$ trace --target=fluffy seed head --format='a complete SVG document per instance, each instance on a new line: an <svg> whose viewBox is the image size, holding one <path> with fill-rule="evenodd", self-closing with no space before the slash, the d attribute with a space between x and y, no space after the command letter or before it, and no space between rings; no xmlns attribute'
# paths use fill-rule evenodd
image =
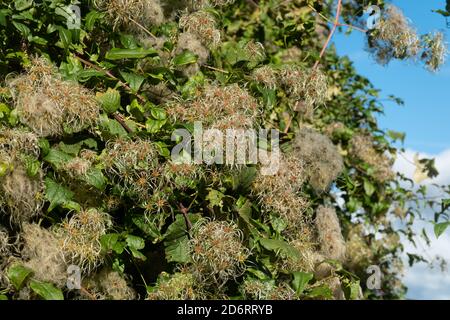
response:
<svg viewBox="0 0 450 320"><path fill-rule="evenodd" d="M164 15L160 0L94 0L95 7L106 12L109 22L114 28L121 27L127 30L142 33L142 29L139 25L145 28L147 28L152 25L159 25L164 22Z"/></svg>
<svg viewBox="0 0 450 320"><path fill-rule="evenodd" d="M253 123L258 115L258 104L255 98L250 95L247 91L236 84L229 85L224 87L207 84L194 100L181 103L176 103L168 106L168 113L176 120L184 122L189 122L202 121L203 125L211 126L215 123L215 127L221 129L230 128L235 129L252 127Z"/></svg>
<svg viewBox="0 0 450 320"><path fill-rule="evenodd" d="M10 154L14 154L21 153L36 156L38 156L40 151L38 144L38 137L33 133L23 129L17 128L12 129L0 127L0 149Z"/></svg>
<svg viewBox="0 0 450 320"><path fill-rule="evenodd" d="M65 285L67 277L66 267L67 267L64 259L63 252L58 239L52 231L45 229L36 224L24 224L22 235L24 242L24 246L22 250L22 257L24 260L24 265L33 270L35 279L42 281L53 283L61 287Z"/></svg>
<svg viewBox="0 0 450 320"><path fill-rule="evenodd" d="M111 223L109 215L95 209L88 209L74 213L71 217L62 222L55 231L64 254L65 261L69 264L77 264L83 271L88 273L100 264L102 259L100 238L105 234Z"/></svg>
<svg viewBox="0 0 450 320"><path fill-rule="evenodd" d="M421 59L423 60L430 71L437 71L445 62L447 54L447 45L444 40L444 35L442 32L438 32L434 34L428 34L422 37L425 44L426 45L421 55Z"/></svg>
<svg viewBox="0 0 450 320"><path fill-rule="evenodd" d="M373 139L369 135L363 134L355 134L350 141L349 144L350 145L349 152L352 156L366 163L371 166L374 170L373 174L375 179L381 183L392 180L396 176L392 170L392 160L387 157L386 155L375 149Z"/></svg>
<svg viewBox="0 0 450 320"><path fill-rule="evenodd" d="M93 94L88 90L77 83L62 80L55 67L42 58L36 58L31 61L31 65L27 70L27 72L9 81L9 85L12 90L16 109L19 115L19 119L39 136L50 136L61 135L64 131L71 132L78 132L90 126L96 122L99 114L99 106Z"/></svg>
<svg viewBox="0 0 450 320"><path fill-rule="evenodd" d="M187 65L183 69L184 73L188 76L192 76L199 71L199 67L203 65L207 62L209 55L209 51L202 43L196 35L188 32L182 32L178 37L177 46L174 54L180 54L184 51L187 50L191 52L197 56L197 60L196 63Z"/></svg>
<svg viewBox="0 0 450 320"><path fill-rule="evenodd" d="M195 278L201 283L209 284L221 287L229 280L238 277L243 272L244 263L248 256L249 252L242 242L242 233L238 226L232 222L202 220L194 227L193 236L190 242L190 246L192 250L192 272Z"/></svg>
<svg viewBox="0 0 450 320"><path fill-rule="evenodd" d="M8 166L9 170L2 176L0 176L0 203L2 206L1 211L9 215L12 222L19 224L28 221L32 218L40 214L44 203L43 193L44 195L43 172L39 167L36 176L30 177L22 163L3 157L0 151L0 166Z"/></svg>
<svg viewBox="0 0 450 320"><path fill-rule="evenodd" d="M297 132L294 144L294 151L298 158L304 161L309 183L318 192L327 190L332 182L336 179L343 169L343 160L337 148L328 137L325 136L312 129L304 127Z"/></svg>
<svg viewBox="0 0 450 320"><path fill-rule="evenodd" d="M132 300L136 298L136 293L128 284L126 279L116 271L114 271L108 268L103 268L102 270L86 279L84 279L83 284L84 289L90 293L91 295L95 296L97 300Z"/></svg>
<svg viewBox="0 0 450 320"><path fill-rule="evenodd" d="M192 274L185 272L177 272L172 275L163 272L159 277L157 283L148 294L147 299L152 300L191 300L199 298L194 287L195 282Z"/></svg>
<svg viewBox="0 0 450 320"><path fill-rule="evenodd" d="M413 58L419 53L421 44L418 36L416 32L411 26L408 20L398 8L392 5L388 5L384 10L384 14L380 20L378 26L369 37L369 49L374 55L376 60L381 64L387 64L392 58L401 59Z"/></svg>
<svg viewBox="0 0 450 320"><path fill-rule="evenodd" d="M306 104L311 106L324 104L327 92L327 82L325 74L319 70L313 69L307 69L294 65L285 65L278 73L280 83L289 95L296 100L303 100Z"/></svg>
<svg viewBox="0 0 450 320"><path fill-rule="evenodd" d="M205 45L210 48L214 48L218 46L220 42L221 37L220 32L216 27L216 21L212 15L205 11L198 11L193 13L184 15L180 17L179 24L182 29L186 32L196 35L199 40Z"/></svg>
<svg viewBox="0 0 450 320"><path fill-rule="evenodd" d="M277 83L277 78L275 70L269 66L265 65L267 66L260 67L256 69L253 71L251 76L253 81L258 82L269 88L275 89L274 88L276 87Z"/></svg>
<svg viewBox="0 0 450 320"><path fill-rule="evenodd" d="M316 212L316 217L315 222L322 253L324 254L326 258L341 261L341 262L345 260L346 245L341 230L338 217L337 218L336 211L332 208L323 206L319 206Z"/></svg>

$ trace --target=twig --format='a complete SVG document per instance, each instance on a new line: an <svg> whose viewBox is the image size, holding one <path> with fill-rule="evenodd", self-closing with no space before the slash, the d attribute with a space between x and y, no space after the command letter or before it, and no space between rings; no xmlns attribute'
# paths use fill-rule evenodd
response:
<svg viewBox="0 0 450 320"><path fill-rule="evenodd" d="M95 296L88 291L88 290L81 286L80 289L80 291L84 293L86 295L92 300L97 300Z"/></svg>
<svg viewBox="0 0 450 320"><path fill-rule="evenodd" d="M124 118L123 117L120 113L117 112L113 114L113 116L122 126L128 133L132 133L133 131L126 123Z"/></svg>
<svg viewBox="0 0 450 320"><path fill-rule="evenodd" d="M212 70L228 74L229 72L225 70L221 69L206 65L203 66L205 67Z"/></svg>
<svg viewBox="0 0 450 320"><path fill-rule="evenodd" d="M336 30L339 24L339 20L341 12L342 6L342 0L338 0L338 3L336 11L335 20L334 20L332 29L329 34L327 39L321 50L319 57L313 67L313 70L316 70L320 62L320 61L324 54Z"/></svg>
<svg viewBox="0 0 450 320"><path fill-rule="evenodd" d="M179 203L179 208L184 217L186 225L186 226L188 233L192 228L193 227L191 221L189 220L188 213L188 209L181 203Z"/></svg>
<svg viewBox="0 0 450 320"><path fill-rule="evenodd" d="M76 58L84 64L98 71L103 73L112 79L117 81L119 85L126 89L128 91L136 96L141 102L145 102L146 100L145 98L137 93L134 93L132 89L125 83L115 76L108 70L102 68L96 65L91 62L84 59L77 55L75 55Z"/></svg>
<svg viewBox="0 0 450 320"><path fill-rule="evenodd" d="M129 19L141 29L146 33L152 37L156 40L158 38L154 35L147 29L139 23L130 17Z"/></svg>

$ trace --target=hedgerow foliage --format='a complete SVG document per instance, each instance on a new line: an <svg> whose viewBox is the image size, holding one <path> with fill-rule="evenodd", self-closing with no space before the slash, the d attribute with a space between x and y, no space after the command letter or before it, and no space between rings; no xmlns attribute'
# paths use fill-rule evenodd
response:
<svg viewBox="0 0 450 320"><path fill-rule="evenodd" d="M390 143L402 135L380 130L374 115L383 111L378 92L365 78L357 74L348 58L339 56L330 48L321 60L318 55L329 32L317 12L332 17L334 7L325 1L141 0L105 0L81 1L81 27L73 29L67 26L69 0L17 0L0 2L0 72L1 76L0 133L0 201L2 213L0 235L0 297L15 299L226 299L233 298L264 299L346 299L403 297L406 288L401 284L402 250L399 233L412 240L414 219L421 216L415 202L426 192L423 188L414 193L404 188L405 178L395 174L391 168L397 150ZM280 131L282 151L277 175L262 175L260 165L225 165L176 163L169 155L176 142L170 138L177 127L192 130L194 121L202 121L204 128L227 129L267 128ZM387 15L396 21L394 26L384 19L381 29L369 32L368 39L376 59L383 63L392 58L407 58L420 49L426 50L426 64L435 71L445 55L441 36L427 37L420 45L405 26L397 39L392 31L405 23L391 7ZM366 288L367 266L378 265L383 273L379 290ZM81 268L81 289L67 288L66 282L70 266ZM343 6L350 20L352 10L362 9L360 1L352 1L352 8ZM430 176L434 174L431 162L423 161ZM410 255L412 263L423 258ZM213 148L205 139L204 148ZM312 66L320 59L318 69Z"/></svg>

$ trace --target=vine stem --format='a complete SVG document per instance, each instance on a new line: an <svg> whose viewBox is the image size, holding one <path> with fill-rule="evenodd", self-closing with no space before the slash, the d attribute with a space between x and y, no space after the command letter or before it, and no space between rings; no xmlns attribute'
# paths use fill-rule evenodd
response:
<svg viewBox="0 0 450 320"><path fill-rule="evenodd" d="M319 57L315 63L312 70L316 70L331 40L336 30L339 25L339 20L342 8L342 0L338 0L338 1L335 18L332 29L329 34L327 39L321 50Z"/></svg>

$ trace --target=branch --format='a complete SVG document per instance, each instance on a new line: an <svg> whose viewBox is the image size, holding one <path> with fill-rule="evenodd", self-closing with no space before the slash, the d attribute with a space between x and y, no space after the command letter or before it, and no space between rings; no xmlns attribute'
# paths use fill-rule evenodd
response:
<svg viewBox="0 0 450 320"><path fill-rule="evenodd" d="M125 83L115 76L108 70L102 68L96 65L91 62L84 59L77 55L74 56L79 60L79 61L88 66L98 71L103 73L112 79L117 81L120 86L124 88L129 92L132 94L136 95L136 96L141 102L145 102L146 100L145 98L137 93L134 93L132 89Z"/></svg>
<svg viewBox="0 0 450 320"><path fill-rule="evenodd" d="M192 228L193 227L191 221L189 220L188 213L188 209L181 203L179 203L179 208L184 217L186 225L186 226L188 233Z"/></svg>

